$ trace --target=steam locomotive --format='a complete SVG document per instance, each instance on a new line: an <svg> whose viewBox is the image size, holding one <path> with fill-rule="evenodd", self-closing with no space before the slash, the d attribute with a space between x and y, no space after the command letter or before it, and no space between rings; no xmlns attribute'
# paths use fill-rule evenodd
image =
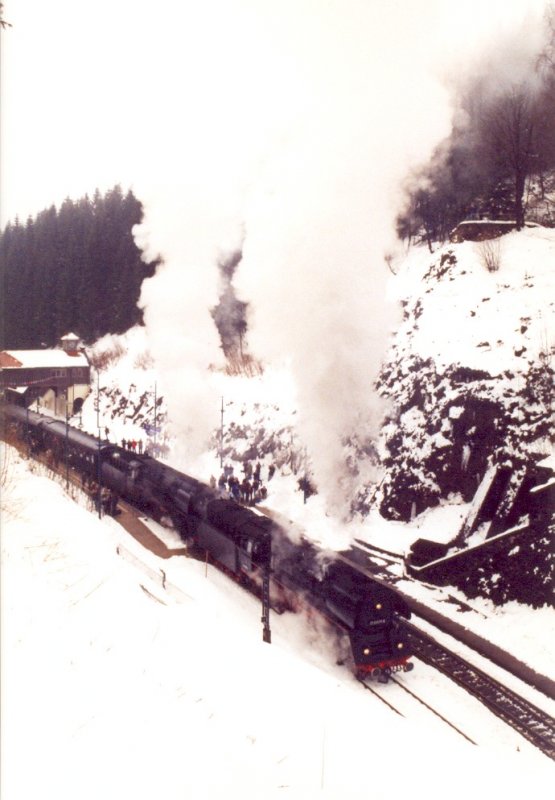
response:
<svg viewBox="0 0 555 800"><path fill-rule="evenodd" d="M36 413L27 408L5 403L1 408L3 423L25 442L32 454L45 453L55 462L64 462L84 477L127 499L157 518L170 517L182 538L207 555L222 569L252 591L262 590L264 579L268 580L270 602L275 606L298 609L300 605L317 611L344 636L348 637L355 673L360 677L373 676L386 683L392 671L412 669L410 646L398 617L410 618L410 609L395 591L375 582L359 567L339 553L325 553L305 538L293 542L285 529L257 511L220 496L216 490L191 477L176 470L145 454L138 454L76 429L59 420Z"/></svg>

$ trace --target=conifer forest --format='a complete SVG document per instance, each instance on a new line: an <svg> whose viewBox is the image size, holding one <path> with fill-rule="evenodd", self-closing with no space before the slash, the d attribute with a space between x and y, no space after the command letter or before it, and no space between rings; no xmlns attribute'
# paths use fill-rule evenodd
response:
<svg viewBox="0 0 555 800"><path fill-rule="evenodd" d="M23 223L17 219L7 224L0 239L0 281L2 300L0 334L0 347L14 349L34 349L42 346L51 347L67 332L72 331L89 344L107 333L122 333L141 321L142 314L137 304L143 279L154 274L158 261L146 263L141 260L141 253L133 239L132 228L141 222L143 215L142 203L129 191L125 194L118 184L103 195L97 190L92 198L85 196L78 200L66 199L58 209L53 205Z"/></svg>

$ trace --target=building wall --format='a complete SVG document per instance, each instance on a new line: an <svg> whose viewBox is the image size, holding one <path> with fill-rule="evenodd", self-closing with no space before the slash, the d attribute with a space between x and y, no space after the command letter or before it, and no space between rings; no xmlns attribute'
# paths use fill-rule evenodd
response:
<svg viewBox="0 0 555 800"><path fill-rule="evenodd" d="M76 400L84 401L91 391L90 386L86 384L75 384L65 389L57 390L51 387L37 399L36 407L40 410L45 410L59 417L66 417L66 409L71 417L75 412Z"/></svg>
<svg viewBox="0 0 555 800"><path fill-rule="evenodd" d="M90 383L90 367L46 368L42 367L28 368L3 368L0 372L0 386L4 387L15 386L28 386L62 388L73 385L86 385Z"/></svg>

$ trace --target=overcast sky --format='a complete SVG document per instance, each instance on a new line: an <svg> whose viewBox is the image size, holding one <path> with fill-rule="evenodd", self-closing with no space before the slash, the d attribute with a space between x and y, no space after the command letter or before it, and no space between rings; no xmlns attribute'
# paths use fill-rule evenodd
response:
<svg viewBox="0 0 555 800"><path fill-rule="evenodd" d="M221 361L221 350L210 312L219 299L218 261L239 247L244 254L234 281L240 297L249 304L248 341L249 351L265 365L287 366L296 382L299 429L320 486L335 492L344 459L343 444L354 434L362 443L375 435L383 410L372 388L399 311L385 303L386 255L396 254L395 223L406 173L428 159L435 146L449 134L456 107L453 83L488 57L495 79L516 76L537 49L542 0L160 0L5 0L5 18L13 25L2 33L2 219L22 219L52 204L119 184L134 191L145 207L145 219L135 238L147 257L163 256L164 266L144 284L141 298L149 345L178 438L203 452L208 434L217 427L221 399L208 367Z"/></svg>
<svg viewBox="0 0 555 800"><path fill-rule="evenodd" d="M148 165L168 169L167 158L175 159L176 145L169 127L184 126L183 147L216 148L220 137L231 138L235 149L249 127L248 143L287 135L299 109L306 101L304 93L334 82L351 48L357 52L363 37L374 54L394 52L400 71L409 66L405 84L409 93L419 89L411 81L411 62L417 57L416 72L452 63L490 39L492 46L502 30L544 5L543 0L353 0L339 3L328 0L281 0L204 0L200 2L161 0L155 3L136 0L5 0L5 17L13 26L2 33L2 220L33 213L53 203L120 182L130 186ZM367 63L372 83L384 82L383 92L398 90L388 74L380 71L378 58ZM349 105L349 86L342 91L344 105ZM223 158L231 151L228 143Z"/></svg>

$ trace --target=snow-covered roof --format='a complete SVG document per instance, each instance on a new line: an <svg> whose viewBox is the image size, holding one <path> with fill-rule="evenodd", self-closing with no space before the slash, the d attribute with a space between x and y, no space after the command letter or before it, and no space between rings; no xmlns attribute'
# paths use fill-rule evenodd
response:
<svg viewBox="0 0 555 800"><path fill-rule="evenodd" d="M59 349L46 349L44 350L7 350L2 352L1 365L5 368L54 368L85 367L89 366L86 356L83 354L69 355L66 351ZM19 363L9 363L10 358Z"/></svg>

